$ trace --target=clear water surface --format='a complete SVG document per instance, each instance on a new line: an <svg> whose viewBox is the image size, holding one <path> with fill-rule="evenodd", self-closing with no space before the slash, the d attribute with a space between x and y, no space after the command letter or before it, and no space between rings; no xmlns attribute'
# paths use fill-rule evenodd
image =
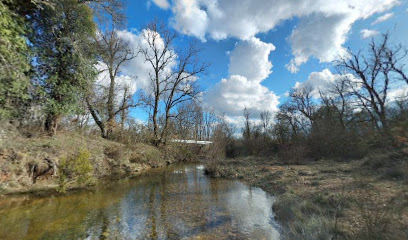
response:
<svg viewBox="0 0 408 240"><path fill-rule="evenodd" d="M151 171L135 178L116 181L104 181L93 191L83 191L49 197L35 197L31 195L8 197L0 200L0 239L180 239L279 239L278 227L273 217L272 206L274 198L259 188L250 187L238 181L218 179L212 179L204 175L202 166L192 165L176 165L171 167Z"/></svg>

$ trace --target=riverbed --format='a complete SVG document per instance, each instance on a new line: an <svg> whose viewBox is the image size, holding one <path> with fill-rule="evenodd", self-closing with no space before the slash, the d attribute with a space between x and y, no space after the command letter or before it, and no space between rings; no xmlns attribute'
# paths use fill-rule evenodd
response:
<svg viewBox="0 0 408 240"><path fill-rule="evenodd" d="M251 187L241 182L235 180L213 179L206 176L201 165L175 165L160 169L153 170L134 178L124 179L116 181L101 181L93 191L79 191L61 195L42 197L31 195L10 196L0 199L0 239L279 239L279 227L274 219L272 207L275 198L259 188Z"/></svg>

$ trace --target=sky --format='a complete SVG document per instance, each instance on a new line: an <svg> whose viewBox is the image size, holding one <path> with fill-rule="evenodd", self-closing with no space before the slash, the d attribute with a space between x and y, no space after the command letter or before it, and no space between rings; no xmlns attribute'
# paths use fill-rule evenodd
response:
<svg viewBox="0 0 408 240"><path fill-rule="evenodd" d="M128 0L127 11L127 28L121 31L123 37L136 43L143 42L140 35L150 21L158 19L180 34L180 38L175 44L174 48L183 48L189 41L198 40L198 44L201 49L200 59L210 64L205 75L200 76L198 82L203 93L202 104L220 114L224 113L231 122L241 122L244 107L250 109L255 119L261 111L267 110L276 113L280 104L286 100L288 92L293 88L297 88L306 83L323 88L330 82L342 75L335 66L336 60L347 55L347 48L353 52L366 49L372 38L377 39L382 33L389 32L393 43L408 46L408 5L407 0L224 0ZM134 91L148 88L148 68L141 58L136 58L122 68L122 78L126 81L133 79ZM143 121L147 119L147 113L137 109L132 112L133 116Z"/></svg>

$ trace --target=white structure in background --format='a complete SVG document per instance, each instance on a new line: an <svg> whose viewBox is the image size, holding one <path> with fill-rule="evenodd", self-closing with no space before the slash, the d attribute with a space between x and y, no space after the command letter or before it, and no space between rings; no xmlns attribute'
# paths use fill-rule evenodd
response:
<svg viewBox="0 0 408 240"><path fill-rule="evenodd" d="M192 144L205 145L212 144L212 142L210 141L204 141L188 140L184 140L175 139L171 140L171 142L178 143Z"/></svg>

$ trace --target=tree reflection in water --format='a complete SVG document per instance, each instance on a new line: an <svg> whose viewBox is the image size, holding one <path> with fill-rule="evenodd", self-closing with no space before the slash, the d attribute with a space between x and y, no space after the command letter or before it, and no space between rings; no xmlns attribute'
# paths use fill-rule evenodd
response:
<svg viewBox="0 0 408 240"><path fill-rule="evenodd" d="M71 193L67 195L44 198L26 197L14 197L6 201L14 203L2 206L0 210L0 239L103 239L192 239L196 238L205 239L245 239L249 238L264 239L279 239L271 208L274 198L258 188L251 188L241 182L216 179L211 179L203 175L203 169L194 165L178 165L163 169L155 170L133 179L126 179L113 183L102 183L96 191Z"/></svg>

